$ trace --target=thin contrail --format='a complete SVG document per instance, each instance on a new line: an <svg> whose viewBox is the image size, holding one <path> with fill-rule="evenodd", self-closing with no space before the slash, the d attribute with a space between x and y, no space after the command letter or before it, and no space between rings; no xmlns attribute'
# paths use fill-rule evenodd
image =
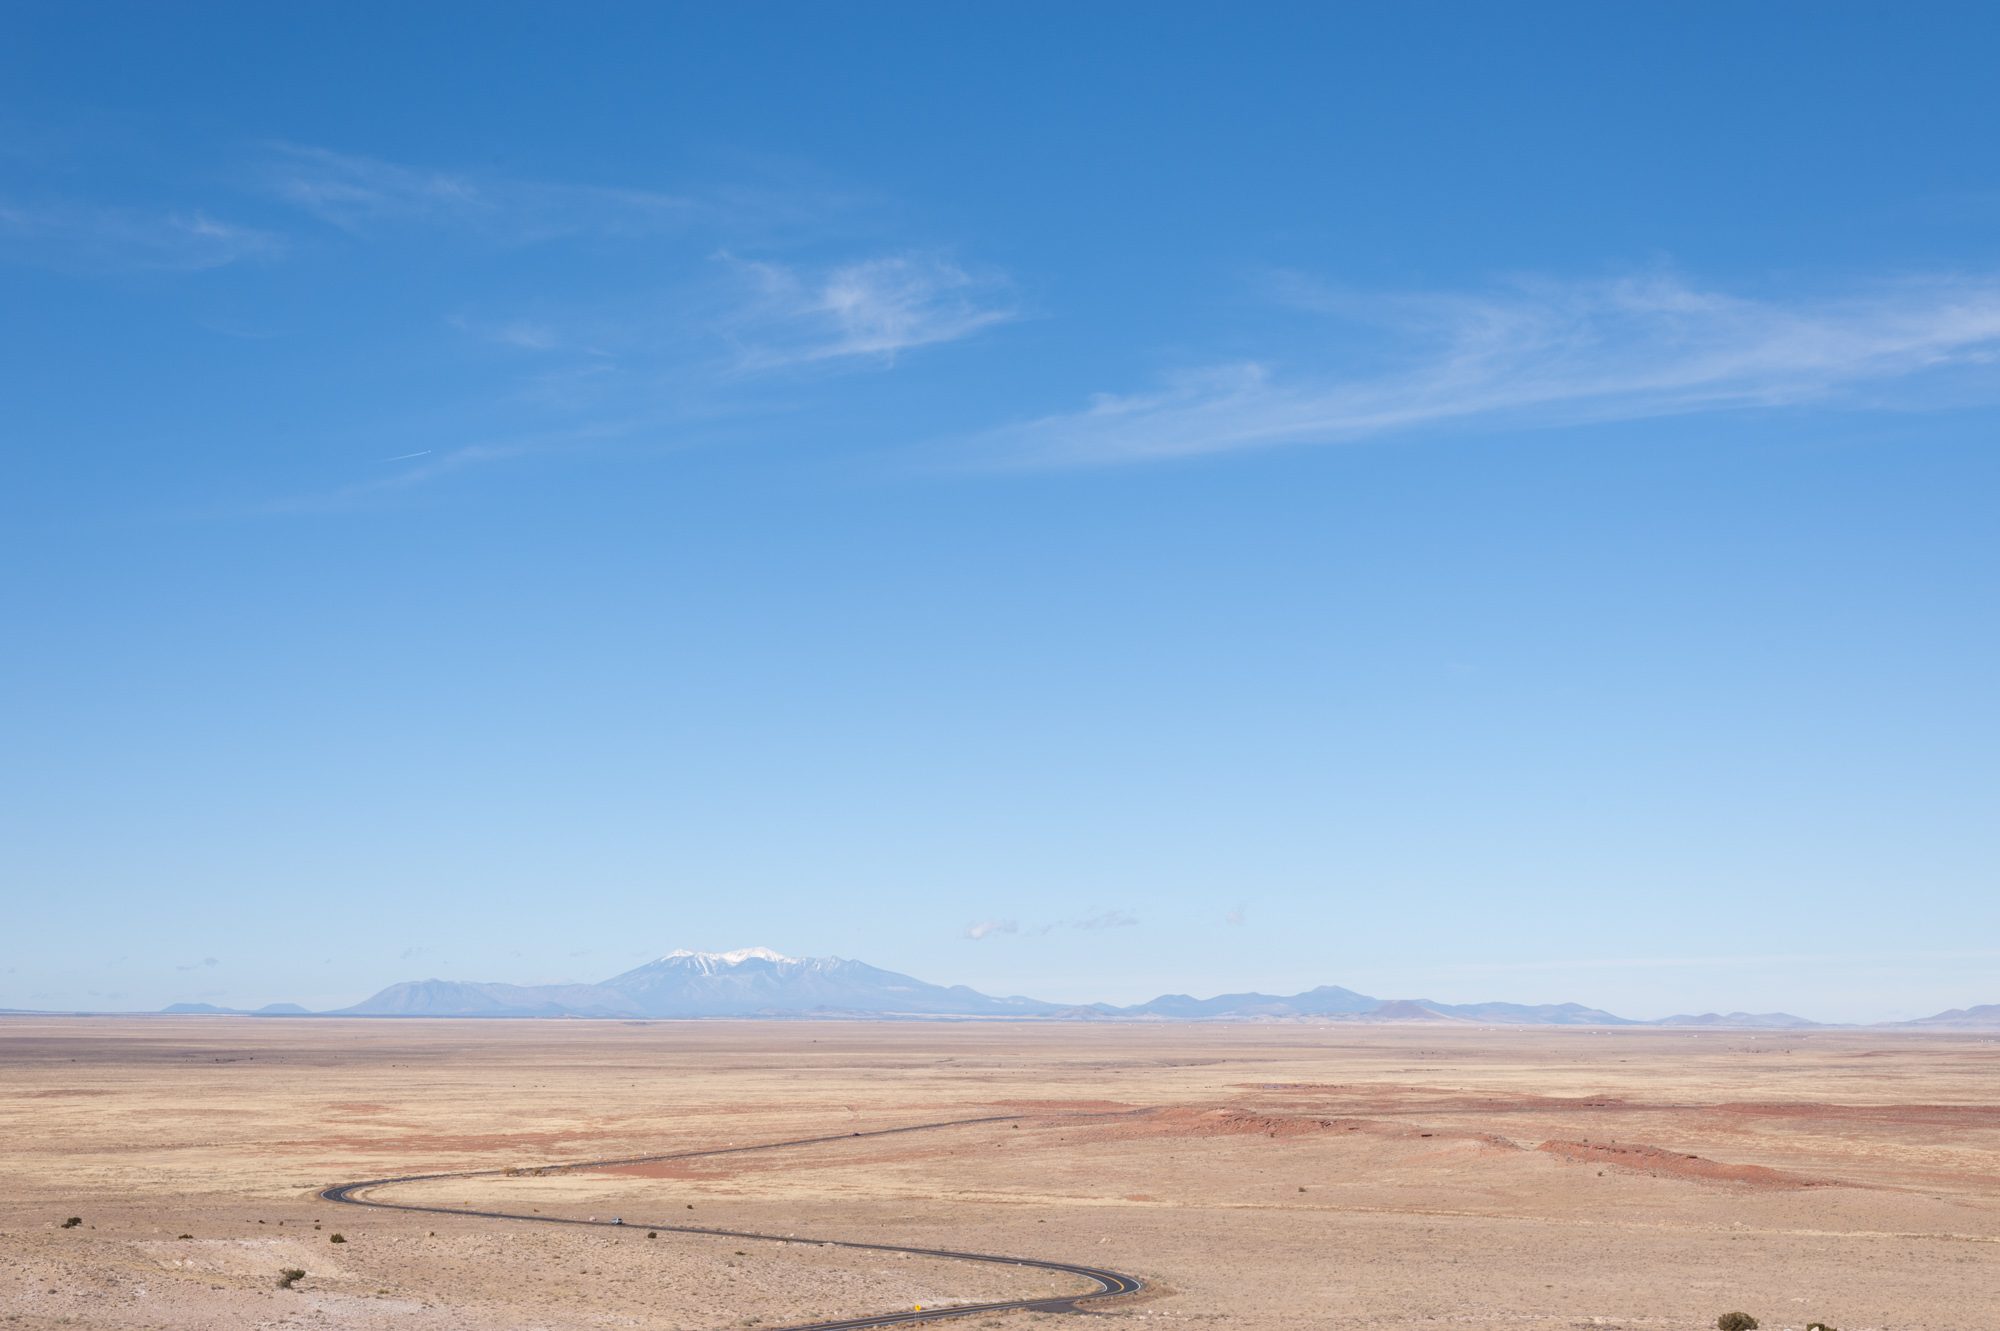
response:
<svg viewBox="0 0 2000 1331"><path fill-rule="evenodd" d="M392 462L412 459L430 454L434 450L422 450L395 456L381 460L385 462Z"/></svg>

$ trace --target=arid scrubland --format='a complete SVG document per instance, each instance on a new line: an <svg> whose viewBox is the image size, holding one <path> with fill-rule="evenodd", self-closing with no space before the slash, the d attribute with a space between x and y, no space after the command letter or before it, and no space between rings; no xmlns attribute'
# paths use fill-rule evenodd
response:
<svg viewBox="0 0 2000 1331"><path fill-rule="evenodd" d="M2000 1039L1970 1035L1548 1030L1450 1026L563 1022L11 1017L0 1024L0 1326L144 1328L767 1328L880 1310L1056 1293L1077 1287L1044 1272L660 1231L668 1224L957 1248L1089 1263L1144 1277L1148 1293L1098 1308L1118 1325L1395 1331L1418 1328L1698 1330L1741 1308L1771 1331L1821 1322L1844 1331L1993 1331L2000 1318ZM384 1189L396 1199L524 1213L624 1218L624 1228L586 1228L335 1206L317 1195L333 1183L450 1169L516 1172ZM1002 1121L732 1155L563 1171L543 1167L988 1116ZM958 1324L1030 1325L1047 1316L1012 1313Z"/></svg>

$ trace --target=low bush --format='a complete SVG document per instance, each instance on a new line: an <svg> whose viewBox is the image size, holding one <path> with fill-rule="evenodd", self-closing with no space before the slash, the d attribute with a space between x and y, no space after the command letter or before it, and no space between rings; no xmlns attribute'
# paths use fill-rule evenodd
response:
<svg viewBox="0 0 2000 1331"><path fill-rule="evenodd" d="M278 1287L282 1289L292 1289L298 1281L302 1280L307 1274L302 1268L286 1268L281 1271L278 1282Z"/></svg>
<svg viewBox="0 0 2000 1331"><path fill-rule="evenodd" d="M336 1232L330 1236L329 1242L336 1244L345 1244L347 1241L342 1233Z"/></svg>
<svg viewBox="0 0 2000 1331"><path fill-rule="evenodd" d="M1759 1324L1757 1319L1749 1314L1738 1311L1721 1314L1716 1321L1717 1331L1757 1331Z"/></svg>
<svg viewBox="0 0 2000 1331"><path fill-rule="evenodd" d="M60 1227L66 1229L71 1229L81 1226L83 1222L80 1217L73 1216L66 1219L61 1223Z"/></svg>

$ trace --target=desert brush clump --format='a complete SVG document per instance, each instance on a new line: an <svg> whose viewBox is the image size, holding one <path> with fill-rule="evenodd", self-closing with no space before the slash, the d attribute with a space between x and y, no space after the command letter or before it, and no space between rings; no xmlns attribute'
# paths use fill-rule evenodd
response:
<svg viewBox="0 0 2000 1331"><path fill-rule="evenodd" d="M83 1223L80 1217L73 1216L66 1219L61 1223L60 1228L69 1229L80 1227Z"/></svg>
<svg viewBox="0 0 2000 1331"><path fill-rule="evenodd" d="M340 1244L345 1244L347 1241L342 1233L336 1232L329 1237L329 1243Z"/></svg>
<svg viewBox="0 0 2000 1331"><path fill-rule="evenodd" d="M307 1275L306 1271L300 1268L283 1268L280 1273L278 1283L279 1289L291 1289Z"/></svg>
<svg viewBox="0 0 2000 1331"><path fill-rule="evenodd" d="M1715 1324L1718 1331L1757 1331L1760 1322L1754 1317L1741 1311L1731 1311L1718 1316Z"/></svg>

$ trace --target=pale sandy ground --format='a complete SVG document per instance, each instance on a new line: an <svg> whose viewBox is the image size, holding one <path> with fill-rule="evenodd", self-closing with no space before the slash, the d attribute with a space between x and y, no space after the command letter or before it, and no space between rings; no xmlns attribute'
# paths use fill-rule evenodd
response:
<svg viewBox="0 0 2000 1331"><path fill-rule="evenodd" d="M1154 1292L1105 1309L1106 1325L1403 1331L1407 1328L1703 1328L1734 1307L1792 1331L1817 1318L1843 1331L2000 1331L2000 1039L1832 1031L1800 1035L1403 1027L531 1022L0 1018L0 1327L409 1329L419 1331L768 1327L914 1305L1026 1296L1076 1287L1031 1271L645 1231L649 1222L921 1244L1083 1261L1142 1275ZM522 1166L757 1142L988 1114L1019 1121L651 1166L406 1185L388 1195L497 1209L626 1218L620 1231L358 1210L316 1200L323 1185L395 1173ZM1084 1324L1017 1314L955 1325ZM310 1272L296 1291L275 1288L283 1267Z"/></svg>

